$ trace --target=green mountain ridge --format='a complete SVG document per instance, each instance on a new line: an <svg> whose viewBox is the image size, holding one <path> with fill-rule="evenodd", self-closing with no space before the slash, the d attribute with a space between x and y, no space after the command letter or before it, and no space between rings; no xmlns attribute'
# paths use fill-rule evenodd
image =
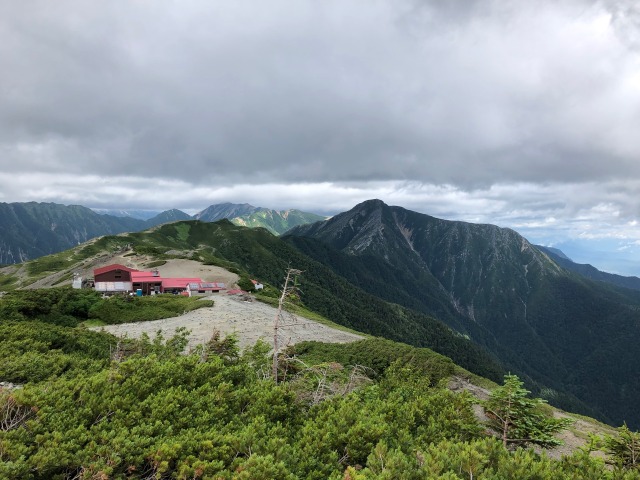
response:
<svg viewBox="0 0 640 480"><path fill-rule="evenodd" d="M600 417L619 423L640 424L640 417L633 399L640 395L640 368L635 360L640 354L640 294L635 291L593 281L565 269L514 231L493 226L446 221L373 200L361 204L329 220L292 229L286 237L309 237L350 256L377 259L377 263L363 260L360 279L350 279L369 292L377 286L371 279L383 272L387 276L402 280L395 288L413 293L395 297L388 295L383 298L404 304L419 291L425 292L418 308L441 319L460 331L460 322L464 332L503 361L508 368L513 368L554 389L573 394L600 413ZM298 241L296 245L308 254L315 256L309 246ZM447 315L437 314L438 310L447 310ZM460 315L454 318L452 309Z"/></svg>
<svg viewBox="0 0 640 480"><path fill-rule="evenodd" d="M65 250L99 236L144 230L163 223L192 218L188 214L176 209L166 211L148 220L142 220L130 217L119 217L97 213L90 209L79 205L63 205L51 203L26 202L28 203L0 203L0 225L2 229L0 235L0 264L9 264L18 263Z"/></svg>
<svg viewBox="0 0 640 480"><path fill-rule="evenodd" d="M144 220L130 216L117 216L99 213L83 206L48 203L26 202L28 203L0 203L0 265L19 263L65 250L96 237L144 230L161 224L195 218L177 209L168 210ZM245 205L226 203L211 206L194 216L204 221L214 221L224 218L234 218L234 222L251 227L264 227L277 236L294 226L326 218L317 215L296 210L279 211Z"/></svg>
<svg viewBox="0 0 640 480"><path fill-rule="evenodd" d="M212 205L192 217L195 219L210 222L226 219L237 225L252 228L264 228L276 235L281 235L293 227L326 219L326 217L294 209L282 210L277 210L260 207L255 207L249 204L236 204L227 202L225 203Z"/></svg>
<svg viewBox="0 0 640 480"><path fill-rule="evenodd" d="M307 224L327 219L326 217L294 209L284 210L281 211L268 209L259 209L253 213L231 218L231 220L234 224L251 228L265 228L275 235L280 235L297 226Z"/></svg>
<svg viewBox="0 0 640 480"><path fill-rule="evenodd" d="M217 222L185 221L165 224L148 231L123 234L116 237L102 237L99 241L74 249L74 253L67 252L29 262L29 269L40 273L48 267L53 271L71 271L75 265L107 249L114 251L129 245L136 251L155 254L161 259L166 251L185 251L196 252L191 258L240 272L248 272L251 276L279 288L283 274L290 264L304 271L301 279L304 305L334 322L362 332L418 346L428 347L453 359L457 363L475 373L496 380L501 378L503 370L490 355L431 316L387 302L365 292L264 229L249 229L235 225L226 219ZM12 276L0 276L0 284L9 284Z"/></svg>
<svg viewBox="0 0 640 480"><path fill-rule="evenodd" d="M285 380L278 383L263 375L270 364L268 345L260 344L240 355L232 339L216 339L183 356L186 339L180 333L172 339L117 340L106 333L71 327L99 312L113 314L116 307L132 313L139 301L154 310L158 300L183 310L175 296L103 299L97 292L59 288L46 291L18 291L0 298L0 377L28 383L18 390L0 390L0 410L6 413L0 429L0 477L40 480L55 478L172 478L381 480L395 478L417 480L425 478L452 479L640 479L636 458L625 449L640 437L622 427L616 432L588 419L555 412L544 405L531 414L576 420L569 434L582 440L560 453L503 447L497 431L480 420L481 403L467 392L451 391L451 383L472 380L449 359L424 348L416 348L375 337L348 344L301 343L288 352ZM245 229L224 220L215 223L180 221L141 232L105 237L29 263L34 271L57 271L105 257L105 253L116 251L160 260L180 255L268 281L266 295L276 294L287 266L304 269L300 279L301 301L335 320L421 343L431 343L493 379L504 373L486 353L438 321L407 308L386 302L345 280L351 268L354 281L369 281L375 274L400 276L401 272L386 268L395 258L374 255L344 253L312 238L289 236L279 239L263 229ZM597 442L584 440L589 433L612 435ZM326 265L301 252L313 248ZM535 430L536 416L519 417ZM559 269L553 277L580 279ZM514 445L524 445L520 433ZM593 449L605 451L593 456Z"/></svg>
<svg viewBox="0 0 640 480"><path fill-rule="evenodd" d="M559 250L541 246L535 247L544 252L552 258L557 264L570 271L578 274L589 279L607 283L618 286L635 290L640 290L640 278L633 276L626 276L604 272L599 270L590 264L581 264L574 262L565 255Z"/></svg>
<svg viewBox="0 0 640 480"><path fill-rule="evenodd" d="M0 224L3 228L0 237L0 264L17 263L64 250L100 235L113 234L144 228L148 228L144 222L134 219L100 215L85 207L79 206L66 206L50 203L0 203Z"/></svg>
<svg viewBox="0 0 640 480"><path fill-rule="evenodd" d="M251 214L261 209L259 207L255 207L249 204L236 204L228 202L211 205L193 216L194 219L209 222L213 222L224 219L228 219L250 214Z"/></svg>
<svg viewBox="0 0 640 480"><path fill-rule="evenodd" d="M505 370L496 362L495 358L430 315L410 304L389 303L387 297L379 297L352 283L318 261L303 253L290 242L288 237L281 239L262 229L253 230L235 226L226 219L215 223L192 221L167 224L146 232L124 234L117 237L103 237L97 242L77 251L76 262L107 248L114 251L125 245L133 246L134 251L154 252L162 257L164 251L196 251L194 259L249 273L252 277L276 286L282 281L282 274L289 265L304 270L301 282L305 306L334 322L362 332L417 346L430 348L453 359L456 363L479 375L498 381ZM592 410L574 397L559 390L553 400L555 404L587 414L594 414ZM331 249L330 254L342 259L347 270L358 272L353 258ZM57 271L65 266L45 258L32 262L31 269L39 272L48 261ZM544 387L525 375L526 380L539 391ZM448 314L463 319L452 308ZM58 255L70 263L69 254ZM66 268L71 269L71 263Z"/></svg>

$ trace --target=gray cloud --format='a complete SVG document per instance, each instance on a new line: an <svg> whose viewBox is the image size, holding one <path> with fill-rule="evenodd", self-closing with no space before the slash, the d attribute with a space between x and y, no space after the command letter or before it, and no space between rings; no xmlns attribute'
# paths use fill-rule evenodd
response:
<svg viewBox="0 0 640 480"><path fill-rule="evenodd" d="M599 4L536 2L509 9L500 1L469 9L465 1L440 7L438 2L378 2L363 8L358 2L235 2L231 5L189 2L179 8L171 3L64 2L6 5L3 12L3 105L0 120L3 144L28 169L37 156L16 148L16 140L51 153L50 168L82 171L91 162L100 163L105 173L144 172L151 161L161 168L155 174L197 182L204 178L201 169L211 169L235 181L249 168L261 180L318 181L412 179L468 185L512 180L529 181L637 175L640 167L632 160L640 151L636 135L639 118L638 56L617 37L613 26L629 16L617 9L612 17Z"/></svg>

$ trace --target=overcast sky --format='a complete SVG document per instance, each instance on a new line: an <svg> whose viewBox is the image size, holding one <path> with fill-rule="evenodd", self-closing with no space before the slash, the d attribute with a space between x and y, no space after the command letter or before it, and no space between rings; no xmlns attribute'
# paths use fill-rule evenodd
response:
<svg viewBox="0 0 640 480"><path fill-rule="evenodd" d="M43 201L108 208L182 209L191 213L225 201L280 209L293 208L329 214L348 209L370 197L443 218L492 223L516 229L533 241L558 246L592 242L631 261L608 269L640 275L640 3L633 1L511 0L334 0L174 1L0 0L0 202Z"/></svg>

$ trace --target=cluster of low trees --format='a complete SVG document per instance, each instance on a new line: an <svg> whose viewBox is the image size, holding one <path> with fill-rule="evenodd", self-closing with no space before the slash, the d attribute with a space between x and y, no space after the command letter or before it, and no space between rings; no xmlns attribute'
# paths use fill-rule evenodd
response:
<svg viewBox="0 0 640 480"><path fill-rule="evenodd" d="M269 347L261 342L241 355L234 339L214 335L210 342L187 355L181 355L184 333L176 339L144 339L121 358L84 372L53 372L46 378L0 396L0 478L33 479L158 478L265 479L488 479L640 479L637 457L626 452L630 443L637 446L637 434L626 430L607 444L614 466L581 450L559 462L522 447L532 444L554 445L553 433L566 426L541 414L539 402L528 398L517 377L509 377L486 404L487 413L508 433L496 439L476 418L471 395L453 393L444 386L448 360L418 349L413 360L399 344L395 360L391 341L370 340L344 346L344 357L360 358L372 366L348 367L329 358L341 346L314 349L314 366L305 363L312 358L290 352L279 363L287 373L277 385L269 375ZM375 355L375 346L383 345L381 359Z"/></svg>
<svg viewBox="0 0 640 480"><path fill-rule="evenodd" d="M89 320L110 324L153 320L179 315L184 312L213 305L213 301L181 296L165 295L150 297L133 297L124 295L105 297L93 290L73 289L66 287L34 290L16 290L5 294L0 302L0 320L5 321L11 320L20 321L39 321L60 326L75 327Z"/></svg>
<svg viewBox="0 0 640 480"><path fill-rule="evenodd" d="M473 409L479 401L467 393L454 393L445 386L452 375L461 371L450 359L431 351L380 339L369 339L338 346L307 341L281 353L277 383L271 371L270 346L262 342L241 353L236 339L215 333L209 342L184 355L188 332L181 330L172 338L155 337L129 341L52 320L64 316L75 319L75 326L96 304L88 294L59 290L40 295L17 293L0 299L0 379L24 384L23 388L0 391L0 478L14 479L319 479L352 480L375 479L611 479L640 480L640 434L622 426L617 435L592 440L586 447L558 461L531 450L530 446L551 447L560 443L555 436L570 422L552 418L542 400L532 399L517 377L509 374L483 405L490 422L481 423ZM606 458L589 454L596 446L606 452Z"/></svg>

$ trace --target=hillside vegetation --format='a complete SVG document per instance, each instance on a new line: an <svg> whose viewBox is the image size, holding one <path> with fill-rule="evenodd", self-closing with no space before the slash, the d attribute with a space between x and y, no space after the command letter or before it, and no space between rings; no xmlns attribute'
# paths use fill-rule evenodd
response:
<svg viewBox="0 0 640 480"><path fill-rule="evenodd" d="M635 407L640 394L640 364L636 360L640 354L640 292L593 280L567 270L514 231L494 226L442 220L398 207L391 207L378 200L370 200L329 220L293 229L285 240L360 288L387 300L432 315L465 334L497 357L507 369L527 377L529 384L552 403L570 410L577 410L617 425L627 422L634 427L640 426L640 411Z"/></svg>
<svg viewBox="0 0 640 480"><path fill-rule="evenodd" d="M133 318L144 322L194 305L177 296L105 299L91 291L66 289L18 290L0 296L0 381L24 384L22 388L0 390L0 478L17 479L295 479L532 479L640 479L640 469L627 449L640 443L639 434L624 428L614 435L595 438L559 461L527 448L529 444L555 444L549 425L567 426L565 421L549 421L551 410L536 401L518 402L534 410L509 409L519 425L508 444L478 415L479 401L468 393L455 393L446 388L453 374L490 386L437 352L379 338L334 345L312 342L295 345L280 356L278 382L271 378L270 346L260 342L241 353L234 338L213 335L210 341L183 355L188 333L180 330L174 338L118 339L106 333L88 331L82 326L90 319L110 323ZM168 225L148 232L104 239L147 253L189 251L203 261L224 264L246 278L255 269L279 268L287 261L303 263L302 302L326 309L308 290L322 288L331 301L344 294L355 307L370 302L359 320L347 308L343 318L363 326L377 314L390 322L401 322L414 333L427 317L381 301L359 290L265 231L250 231L225 223L186 222ZM418 341L432 341L471 362L476 370L495 368L488 358L476 354L472 344L430 319L423 331L432 336ZM504 396L512 395L506 386L495 390L487 407L503 416ZM276 286L284 270L272 274ZM516 384L514 399L525 392ZM254 252L261 261L244 258ZM269 284L266 296L278 292ZM605 457L590 454L601 448Z"/></svg>
<svg viewBox="0 0 640 480"><path fill-rule="evenodd" d="M451 479L639 479L638 465L623 463L627 456L612 451L610 459L619 463L611 470L601 458L589 456L590 446L558 461L519 447L506 450L500 440L488 434L473 412L474 397L449 391L444 385L456 366L448 359L426 350L373 339L345 345L306 344L297 347L280 360L283 382L276 384L266 373L269 369L268 345L258 344L241 355L232 339L215 338L188 355L180 355L185 338L130 341L126 350L115 350L115 339L106 334L25 321L0 324L3 329L0 345L20 341L24 355L39 350L43 363L67 365L66 369L40 369L30 372L26 361L20 374L28 383L20 389L0 392L0 478L32 479L153 478L201 479ZM628 445L625 433L603 440L603 445Z"/></svg>
<svg viewBox="0 0 640 480"><path fill-rule="evenodd" d="M248 229L236 226L226 220L213 223L194 221L178 222L161 226L149 231L104 237L76 248L71 251L41 258L21 266L12 267L27 274L18 280L19 276L12 272L0 277L0 282L6 286L24 285L54 272L63 273L69 281L75 268L102 257L105 252L146 255L161 261L188 251L189 258L229 269L241 275L240 283L250 283L249 278L256 278L278 288L283 279L282 275L289 265L305 271L301 278L301 300L305 307L338 324L366 333L422 347L428 347L451 358L458 364L479 375L498 381L506 371L495 358L459 332L465 332L464 318L452 311L446 298L440 298L440 308L433 315L446 311L460 323L452 325L453 329L425 312L420 303L425 296L411 291L397 299L397 303L390 303L391 296L384 294L385 285L391 295L402 291L401 276L386 276L392 270L374 256L369 263L367 258L346 255L316 242L314 248L323 254L315 260L310 257L317 254L301 247L300 242L292 242L293 237L283 240L262 229ZM559 383L549 385L533 379L529 372L514 362L509 369L520 374L537 394L543 393L550 402L565 409L596 416L596 410L579 401ZM436 299L438 287L422 289ZM370 273L373 266L379 273L378 278ZM478 326L470 330L474 339ZM447 320L447 315L439 314L440 318Z"/></svg>
<svg viewBox="0 0 640 480"><path fill-rule="evenodd" d="M447 222L375 202L368 202L348 213L306 229L313 238L294 232L281 240L262 229L245 229L224 221L213 223L190 221L167 224L145 232L108 236L67 251L10 268L23 273L5 271L0 280L3 289L12 289L57 271L61 282L69 281L75 269L108 252L129 252L162 261L183 253L196 260L230 269L241 275L240 283L250 285L249 277L279 288L284 270L290 265L305 271L301 278L301 300L305 307L336 323L369 334L433 349L473 372L498 382L506 370L519 374L536 394L564 409L596 417L617 426L625 421L634 429L639 423L635 400L640 394L640 365L634 360L640 352L640 293L591 281L566 271L514 232L491 226Z"/></svg>

